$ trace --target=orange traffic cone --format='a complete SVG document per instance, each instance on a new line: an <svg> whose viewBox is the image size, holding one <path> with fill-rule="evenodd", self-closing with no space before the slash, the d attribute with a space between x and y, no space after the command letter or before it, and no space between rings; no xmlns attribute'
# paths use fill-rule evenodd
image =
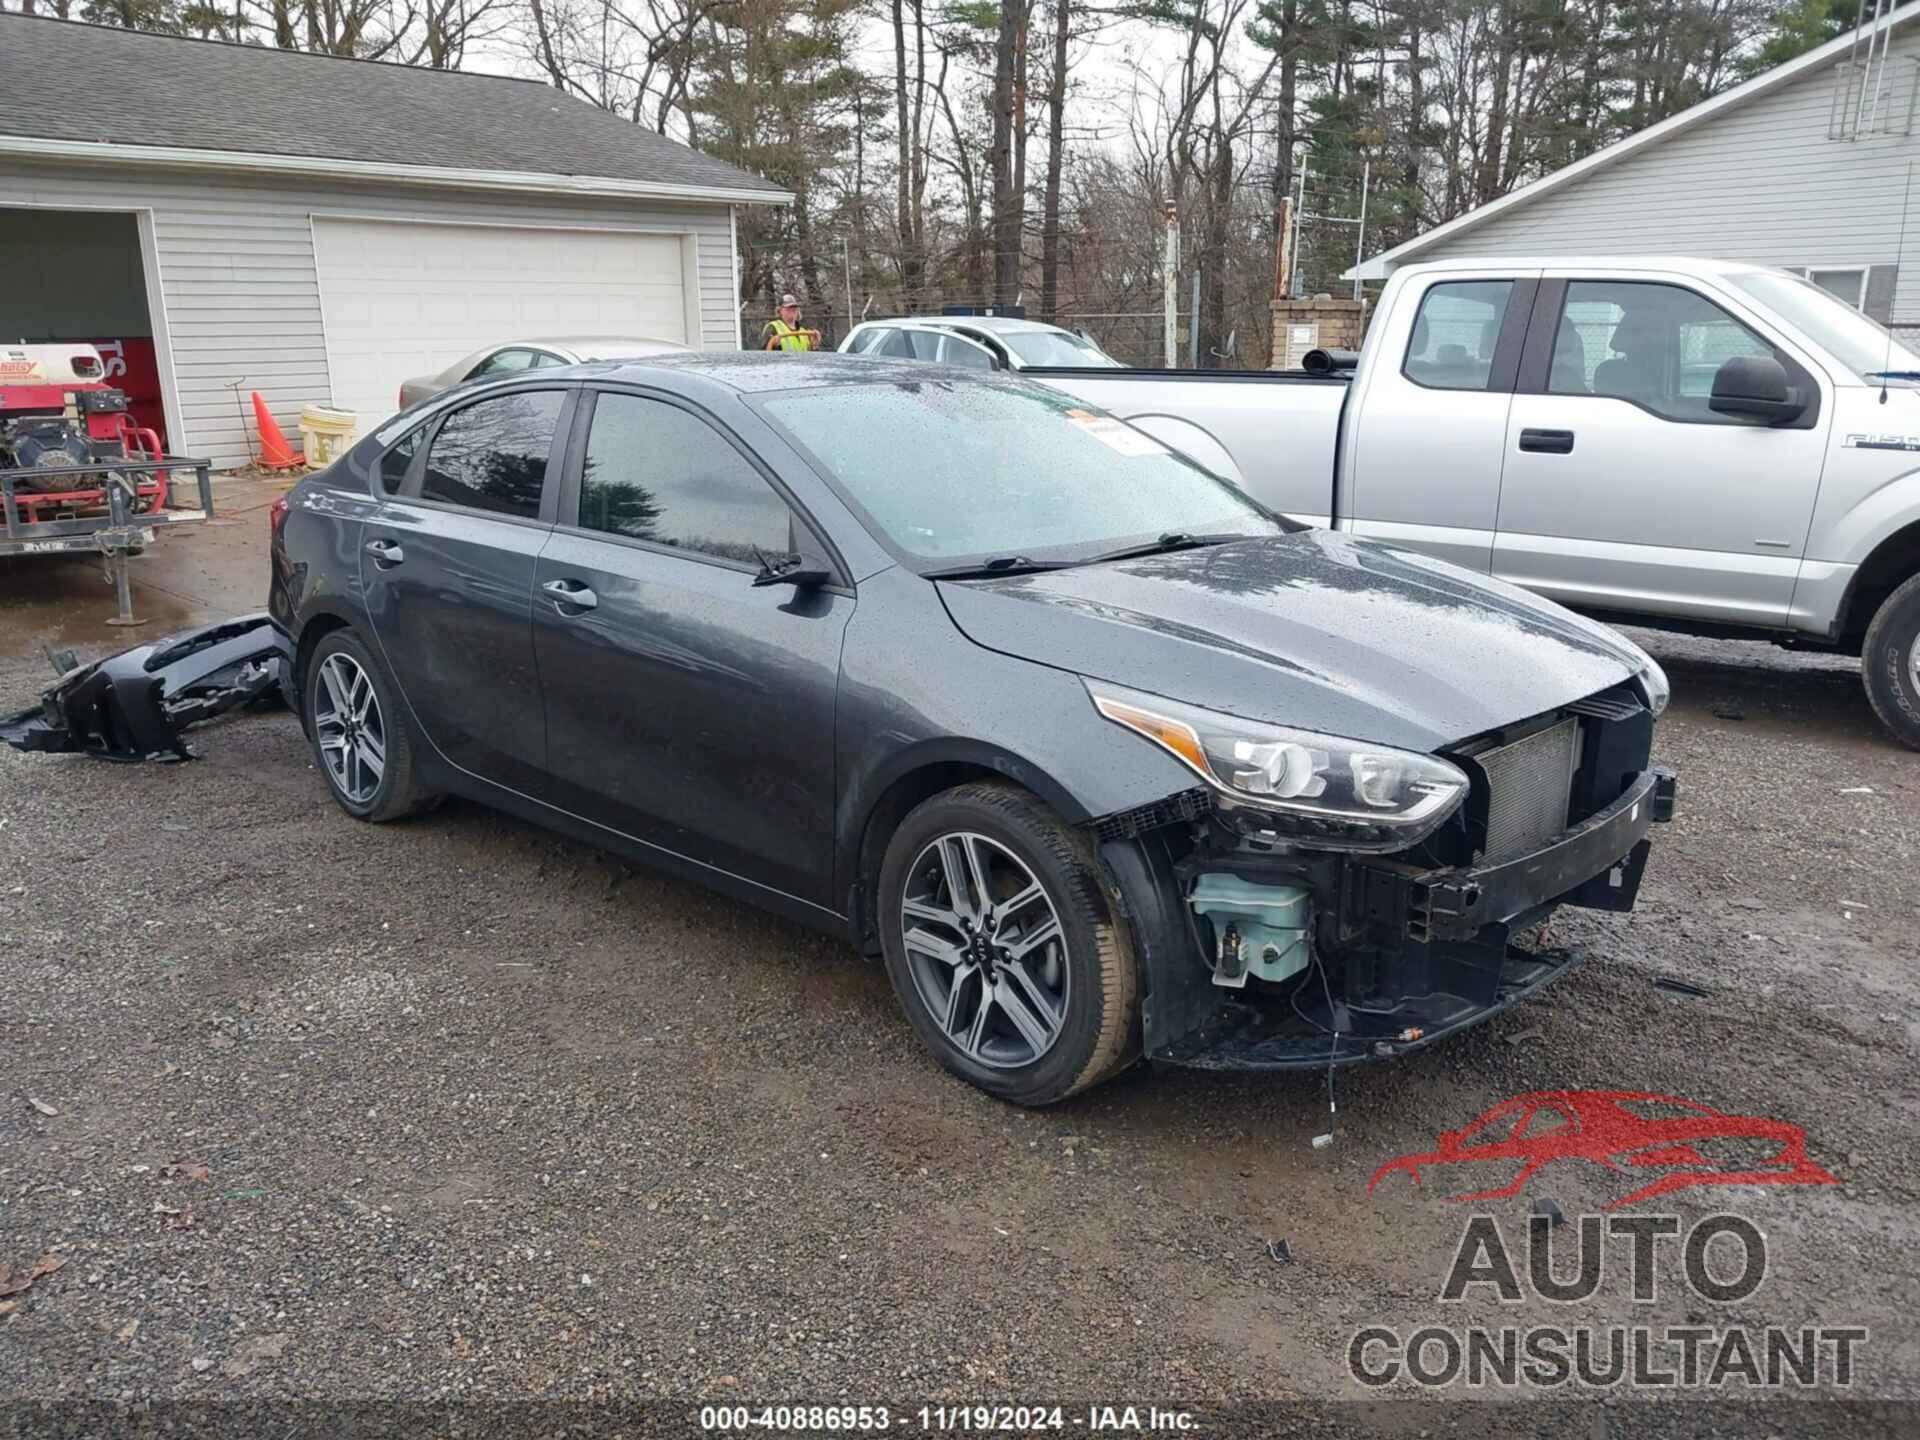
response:
<svg viewBox="0 0 1920 1440"><path fill-rule="evenodd" d="M304 462L291 448L283 432L271 415L261 394L255 391L251 397L262 450L257 461L262 469L277 470L297 468Z"/></svg>

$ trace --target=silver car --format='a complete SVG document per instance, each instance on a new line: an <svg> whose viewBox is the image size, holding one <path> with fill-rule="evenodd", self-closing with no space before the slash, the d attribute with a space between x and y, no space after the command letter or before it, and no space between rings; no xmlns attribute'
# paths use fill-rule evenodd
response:
<svg viewBox="0 0 1920 1440"><path fill-rule="evenodd" d="M1051 324L1007 317L987 316L929 316L863 322L852 329L838 348L844 353L924 360L982 368L1022 370L1030 367L1123 368L1089 337Z"/></svg>
<svg viewBox="0 0 1920 1440"><path fill-rule="evenodd" d="M436 374L411 378L402 383L398 406L403 409L464 382L485 377L500 377L524 370L560 366L594 360L637 359L688 351L688 346L656 339L612 337L577 337L565 339L520 340L505 342L468 354Z"/></svg>

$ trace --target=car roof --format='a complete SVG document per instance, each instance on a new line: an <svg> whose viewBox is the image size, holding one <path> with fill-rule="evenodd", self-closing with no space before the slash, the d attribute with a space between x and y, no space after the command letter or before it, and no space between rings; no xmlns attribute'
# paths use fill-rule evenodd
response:
<svg viewBox="0 0 1920 1440"><path fill-rule="evenodd" d="M576 361L648 356L683 352L687 348L677 342L631 337L575 337L566 339L546 338L513 338L487 345L459 357L431 374L417 377L420 382L449 381L456 384L461 373L484 359L503 351L519 349L538 349L566 352Z"/></svg>
<svg viewBox="0 0 1920 1440"><path fill-rule="evenodd" d="M669 354L641 359L590 362L566 368L595 378L639 382L689 377L711 381L741 393L752 394L841 385L885 383L891 381L925 383L931 379L952 383L1032 385L1006 373L913 360L858 356L828 350L799 355L782 352L725 351L717 352ZM567 372L551 369L541 373L550 376Z"/></svg>
<svg viewBox="0 0 1920 1440"><path fill-rule="evenodd" d="M862 326L882 326L948 329L958 327L969 327L999 334L1040 332L1073 333L1053 324L1009 317L958 315L954 316L918 316L875 319L861 322Z"/></svg>
<svg viewBox="0 0 1920 1440"><path fill-rule="evenodd" d="M1610 272L1656 271L1719 275L1775 270L1773 266L1755 262L1672 255L1599 255L1530 255L1475 258L1471 255L1408 263L1398 268L1426 272L1467 270L1486 271L1521 271L1541 269L1591 269L1605 277Z"/></svg>
<svg viewBox="0 0 1920 1440"><path fill-rule="evenodd" d="M655 350L677 351L686 348L679 343L648 337L626 336L574 336L568 337L525 338L508 340L486 347L488 352L511 348L531 347L567 350L593 357L613 358L623 349L630 347L648 347L644 349L635 349L632 353L651 353Z"/></svg>

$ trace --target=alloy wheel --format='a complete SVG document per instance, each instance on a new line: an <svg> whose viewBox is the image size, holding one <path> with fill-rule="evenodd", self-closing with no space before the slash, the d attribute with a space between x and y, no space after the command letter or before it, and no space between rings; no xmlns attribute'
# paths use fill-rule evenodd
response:
<svg viewBox="0 0 1920 1440"><path fill-rule="evenodd" d="M1909 683L1916 695L1920 695L1920 633L1916 633L1914 640L1910 644L1907 657L1907 673Z"/></svg>
<svg viewBox="0 0 1920 1440"><path fill-rule="evenodd" d="M908 966L919 997L950 1042L975 1064L1009 1070L1034 1063L1051 1049L1063 1029L1071 996L1065 934L1052 899L1030 869L1006 847L982 834L962 832L940 836L923 849L909 868L902 895L902 932Z"/></svg>
<svg viewBox="0 0 1920 1440"><path fill-rule="evenodd" d="M379 789L386 762L386 728L370 675L348 653L333 653L320 662L313 719L318 746L336 789L353 804L369 804Z"/></svg>

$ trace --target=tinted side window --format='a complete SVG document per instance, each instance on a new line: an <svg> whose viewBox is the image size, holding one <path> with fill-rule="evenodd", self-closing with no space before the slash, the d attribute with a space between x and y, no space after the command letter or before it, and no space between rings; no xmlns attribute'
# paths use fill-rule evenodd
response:
<svg viewBox="0 0 1920 1440"><path fill-rule="evenodd" d="M1771 357L1793 368L1787 358L1708 299L1684 287L1655 283L1574 281L1568 285L1557 329L1548 380L1549 393L1598 395L1627 400L1672 420L1743 425L1741 417L1715 415L1708 407L1715 371L1733 357Z"/></svg>
<svg viewBox="0 0 1920 1440"><path fill-rule="evenodd" d="M663 402L633 395L602 393L597 400L582 472L579 523L583 527L751 564L759 563L754 549L774 554L790 549L790 518L787 504L719 433L695 415Z"/></svg>
<svg viewBox="0 0 1920 1440"><path fill-rule="evenodd" d="M1435 284L1422 297L1402 369L1409 379L1430 388L1466 390L1487 389L1497 342L1513 289L1512 281L1469 281Z"/></svg>
<svg viewBox="0 0 1920 1440"><path fill-rule="evenodd" d="M414 458L420 447L425 430L424 426L411 432L383 454L379 463L380 482L386 493L395 494L399 492Z"/></svg>
<svg viewBox="0 0 1920 1440"><path fill-rule="evenodd" d="M537 518L550 453L564 397L562 390L521 391L481 401L450 413L434 437L428 454L420 498L531 519Z"/></svg>
<svg viewBox="0 0 1920 1440"><path fill-rule="evenodd" d="M863 353L880 356L911 359L914 355L903 330L890 327L876 333L877 338L869 344Z"/></svg>

